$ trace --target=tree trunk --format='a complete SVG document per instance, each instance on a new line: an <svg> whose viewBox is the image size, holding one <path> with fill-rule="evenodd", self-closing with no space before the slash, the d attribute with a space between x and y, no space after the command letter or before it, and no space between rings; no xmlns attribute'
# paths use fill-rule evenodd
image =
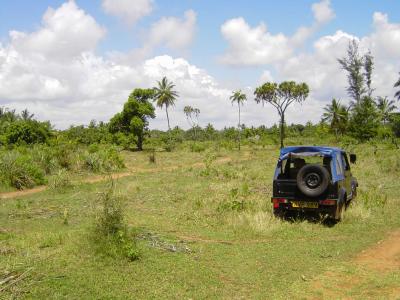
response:
<svg viewBox="0 0 400 300"><path fill-rule="evenodd" d="M138 151L142 151L143 149L143 134L141 133L142 134L138 134L137 141L137 149Z"/></svg>
<svg viewBox="0 0 400 300"><path fill-rule="evenodd" d="M239 145L239 152L241 148L241 129L240 122L241 124L240 111L240 104L238 101L238 105L239 119L238 127L239 133L238 131L239 139L238 137Z"/></svg>
<svg viewBox="0 0 400 300"><path fill-rule="evenodd" d="M284 138L284 133L285 135L284 128L285 120L284 113L282 113L281 116L280 133L280 147L281 149L284 148L284 142L283 144Z"/></svg>
<svg viewBox="0 0 400 300"><path fill-rule="evenodd" d="M168 125L168 130L170 131L171 130L170 125L169 117L167 107L166 105L166 113Z"/></svg>

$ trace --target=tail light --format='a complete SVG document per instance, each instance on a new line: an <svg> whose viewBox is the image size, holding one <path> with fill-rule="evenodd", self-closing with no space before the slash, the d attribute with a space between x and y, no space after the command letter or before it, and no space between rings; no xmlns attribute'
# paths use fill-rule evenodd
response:
<svg viewBox="0 0 400 300"><path fill-rule="evenodd" d="M282 203L288 203L288 200L284 198L272 198L273 207L275 208L279 208L279 204Z"/></svg>
<svg viewBox="0 0 400 300"><path fill-rule="evenodd" d="M325 200L321 200L320 199L319 204L324 205L330 205L332 206L337 204L337 200L327 199Z"/></svg>

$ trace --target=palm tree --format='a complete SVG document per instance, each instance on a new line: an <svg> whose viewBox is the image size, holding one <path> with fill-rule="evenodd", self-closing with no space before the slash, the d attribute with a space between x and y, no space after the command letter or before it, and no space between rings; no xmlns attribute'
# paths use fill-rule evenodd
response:
<svg viewBox="0 0 400 300"><path fill-rule="evenodd" d="M192 128L194 132L194 136L196 140L197 137L197 134L196 129L198 126L198 117L200 113L200 111L198 108L194 108L190 106L185 106L183 111L186 116L187 120L189 124Z"/></svg>
<svg viewBox="0 0 400 300"><path fill-rule="evenodd" d="M323 113L322 120L330 123L331 130L333 130L337 136L339 132L343 134L347 126L348 118L348 110L345 105L340 104L340 99L339 101L334 98L331 103L332 104L329 104L324 108L325 112Z"/></svg>
<svg viewBox="0 0 400 300"><path fill-rule="evenodd" d="M397 98L400 102L400 90L398 90L395 94L395 98ZM400 89L400 77L397 82L396 82L394 86L395 88L399 87Z"/></svg>
<svg viewBox="0 0 400 300"><path fill-rule="evenodd" d="M24 121L31 120L32 120L32 119L34 116L34 114L32 114L27 110L29 109L26 109L21 112L21 117Z"/></svg>
<svg viewBox="0 0 400 300"><path fill-rule="evenodd" d="M377 102L377 107L380 113L383 124L386 124L387 121L389 121L391 113L397 108L394 104L395 102L394 100L390 100L386 97L378 97Z"/></svg>
<svg viewBox="0 0 400 300"><path fill-rule="evenodd" d="M232 103L237 102L238 106L238 114L239 118L238 122L239 136L239 151L240 151L241 133L241 119L240 110L240 106L243 105L244 101L247 100L247 96L240 90L238 90L231 93L233 94L230 97L230 99Z"/></svg>
<svg viewBox="0 0 400 300"><path fill-rule="evenodd" d="M161 81L158 81L158 86L153 88L155 93L154 97L154 101L156 101L156 105L161 109L165 106L166 113L168 125L168 131L170 131L171 130L168 112L168 107L173 106L174 106L176 98L178 97L178 93L172 89L176 86L171 82L169 82L167 78L164 76Z"/></svg>

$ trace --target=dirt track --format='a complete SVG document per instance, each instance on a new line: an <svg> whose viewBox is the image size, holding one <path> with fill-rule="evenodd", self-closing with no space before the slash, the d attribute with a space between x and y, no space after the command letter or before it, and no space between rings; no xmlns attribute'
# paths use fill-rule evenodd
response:
<svg viewBox="0 0 400 300"><path fill-rule="evenodd" d="M86 183L95 183L99 182L104 181L110 178L115 179L121 178L134 175L136 173L148 173L168 171L172 171L183 167L181 166L172 166L168 167L154 168L149 169L141 168L137 168L133 169L129 172L108 174L106 175L100 175L92 176L79 182ZM41 192L47 189L47 186L40 186L30 189L10 192L4 193L0 193L0 199L8 199L25 196ZM226 163L232 160L230 157L223 157L215 161L216 164L221 164ZM204 162L198 162L188 166L182 166L187 167L200 168L204 166Z"/></svg>
<svg viewBox="0 0 400 300"><path fill-rule="evenodd" d="M312 289L322 294L322 299L353 299L345 295L345 292L367 283L367 274L377 272L383 276L393 271L398 271L400 268L400 229L390 233L387 237L371 247L366 249L356 256L351 263L357 270L356 274L351 274L340 271L329 271L314 279L312 285ZM400 299L400 282L398 286L390 288L379 287L375 287L375 291L379 291L380 299ZM367 298L371 299L371 295L366 294L357 295L357 299ZM332 286L328 287L324 286L323 282L331 282L336 283ZM308 299L321 299L321 297L311 297Z"/></svg>

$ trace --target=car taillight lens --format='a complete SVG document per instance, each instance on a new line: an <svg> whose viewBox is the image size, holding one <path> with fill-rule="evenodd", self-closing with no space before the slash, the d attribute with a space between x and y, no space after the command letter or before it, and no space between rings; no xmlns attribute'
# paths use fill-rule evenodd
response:
<svg viewBox="0 0 400 300"><path fill-rule="evenodd" d="M319 201L319 204L324 205L336 205L337 201L336 200L328 199L327 200L323 200Z"/></svg>
<svg viewBox="0 0 400 300"><path fill-rule="evenodd" d="M282 203L288 203L288 200L284 198L272 198L273 207L275 208L279 208L279 204Z"/></svg>

